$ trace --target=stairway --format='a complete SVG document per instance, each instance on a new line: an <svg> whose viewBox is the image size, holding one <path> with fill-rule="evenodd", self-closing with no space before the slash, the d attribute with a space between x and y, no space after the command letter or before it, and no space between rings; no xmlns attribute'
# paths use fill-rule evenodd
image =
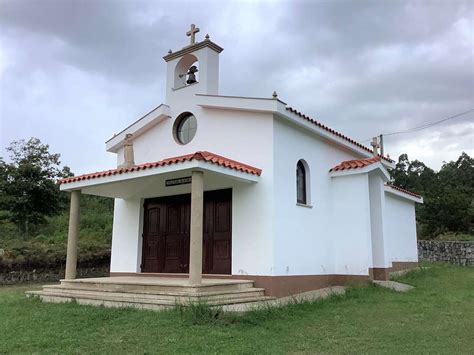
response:
<svg viewBox="0 0 474 355"><path fill-rule="evenodd" d="M196 285L189 285L187 279L177 278L129 276L114 277L66 280L61 280L60 285L45 285L41 291L28 291L27 295L41 298L45 302L53 302L58 303L74 301L80 304L101 305L108 307L130 307L159 310L173 307L177 305L188 305L192 303L204 302L212 306L222 306L238 304L249 304L275 299L264 295L265 290L261 288L255 288L253 281L243 280L217 279L204 279L202 284Z"/></svg>

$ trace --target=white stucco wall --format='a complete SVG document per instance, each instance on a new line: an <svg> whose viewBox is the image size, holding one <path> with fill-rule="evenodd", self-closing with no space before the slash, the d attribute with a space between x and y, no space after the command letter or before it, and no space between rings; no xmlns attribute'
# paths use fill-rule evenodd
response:
<svg viewBox="0 0 474 355"><path fill-rule="evenodd" d="M368 174L358 174L353 175L333 178L332 195L332 213L330 218L331 224L333 243L333 249L335 257L334 274L367 275L372 262L371 243L371 228Z"/></svg>
<svg viewBox="0 0 474 355"><path fill-rule="evenodd" d="M368 273L368 253L366 244L370 228L368 216L368 187L367 176L330 178L329 169L344 160L357 158L350 153L333 146L276 117L274 125L274 199L275 203L274 224L274 275L306 275L342 273L359 274ZM311 208L296 205L296 165L299 159L304 159L309 167L311 198Z"/></svg>
<svg viewBox="0 0 474 355"><path fill-rule="evenodd" d="M259 168L263 171L258 183L241 183L212 176L204 177L207 190L226 188L233 188L232 219L232 274L249 275L302 275L335 274L367 275L372 263L372 250L369 189L369 174L361 174L342 177L329 177L329 169L342 161L361 157L295 125L269 113L200 107L198 94L218 94L218 55L205 48L196 54L199 58L200 82L177 90L173 90L175 60L167 64L167 81L166 96L170 117L164 119L134 140L135 163L139 164L206 150ZM139 272L141 257L142 199L115 200L111 272ZM388 248L392 248L389 259L400 260L412 257L414 209L392 197L387 197L382 214L384 220L394 221L396 228L387 223L383 225L383 232L387 231ZM173 135L173 126L176 119L183 111L195 114L198 126L194 139L186 145L177 144ZM296 205L296 163L303 158L309 167L310 207ZM158 179L141 191L141 199L189 192L189 185L165 189L162 181ZM400 220L407 217L406 231L400 234ZM118 165L123 162L123 152L120 148L117 153ZM410 254L403 246L410 243ZM172 177L182 177L178 172Z"/></svg>
<svg viewBox="0 0 474 355"><path fill-rule="evenodd" d="M418 261L415 210L415 202L402 198L390 193L385 192L385 218L386 232L388 244L387 249L391 262L396 261L405 261L414 262Z"/></svg>
<svg viewBox="0 0 474 355"><path fill-rule="evenodd" d="M127 200L121 199L115 199L114 210L114 217L111 256L110 272L139 272L141 260L141 239L143 217L142 210L142 199L131 199Z"/></svg>
<svg viewBox="0 0 474 355"><path fill-rule="evenodd" d="M375 170L369 174L369 192L370 210L371 232L371 244L372 260L371 267L380 268L386 268L391 266L388 248L387 233L388 227L385 221L386 213L386 201L384 189L384 181L379 171Z"/></svg>
<svg viewBox="0 0 474 355"><path fill-rule="evenodd" d="M172 117L161 122L145 133L134 140L135 164L157 161L163 159L205 150L260 168L263 172L256 184L235 184L230 182L226 185L211 184L207 189L220 188L233 188L232 223L232 274L269 275L273 269L272 230L273 207L273 122L271 114L215 109L206 109L196 105L193 86L179 90L183 95L183 100L175 100L171 106ZM194 139L187 145L178 144L173 137L173 125L176 118L184 111L192 112L197 117L198 127ZM126 269L130 272L136 271L131 260L136 260L135 248L120 251L121 258L116 260L114 268ZM149 197L169 196L171 190L157 188ZM118 231L127 228L120 219L116 219L113 229ZM124 233L114 233L113 239L124 238ZM121 150L118 151L119 164L122 158ZM184 189L175 193L187 193ZM191 89L189 96L186 90Z"/></svg>

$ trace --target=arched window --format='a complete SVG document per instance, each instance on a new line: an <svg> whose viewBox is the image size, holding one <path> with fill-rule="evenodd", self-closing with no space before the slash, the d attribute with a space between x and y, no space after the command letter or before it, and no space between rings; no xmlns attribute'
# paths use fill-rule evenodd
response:
<svg viewBox="0 0 474 355"><path fill-rule="evenodd" d="M303 204L307 204L307 192L306 171L305 164L300 160L297 164L296 172L297 198L297 203Z"/></svg>

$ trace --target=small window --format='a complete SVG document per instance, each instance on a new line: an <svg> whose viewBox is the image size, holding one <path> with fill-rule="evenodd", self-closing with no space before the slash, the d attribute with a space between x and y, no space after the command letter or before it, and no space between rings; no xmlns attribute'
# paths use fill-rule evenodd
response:
<svg viewBox="0 0 474 355"><path fill-rule="evenodd" d="M174 134L175 138L179 143L184 145L190 142L194 137L196 133L197 129L197 122L196 118L193 114L189 113L185 113L180 116L176 121L174 127Z"/></svg>
<svg viewBox="0 0 474 355"><path fill-rule="evenodd" d="M304 165L302 161L300 160L297 164L296 174L297 186L297 203L303 204L307 204L307 197L306 176L306 170Z"/></svg>

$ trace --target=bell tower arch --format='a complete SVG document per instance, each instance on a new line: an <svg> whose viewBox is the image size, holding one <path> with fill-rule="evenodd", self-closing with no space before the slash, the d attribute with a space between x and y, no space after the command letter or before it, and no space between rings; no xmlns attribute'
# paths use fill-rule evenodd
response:
<svg viewBox="0 0 474 355"><path fill-rule="evenodd" d="M177 89L193 84L198 83L198 79L197 74L199 70L199 62L196 56L192 54L186 54L178 61L175 67L174 80L174 88Z"/></svg>
<svg viewBox="0 0 474 355"><path fill-rule="evenodd" d="M217 95L219 87L219 55L224 49L211 41L209 35L206 35L204 40L196 43L195 36L200 29L191 24L191 30L186 33L190 38L190 44L175 52L170 50L163 58L167 64L166 97L166 103L170 104L175 100L181 99L185 96L197 94L206 94Z"/></svg>

